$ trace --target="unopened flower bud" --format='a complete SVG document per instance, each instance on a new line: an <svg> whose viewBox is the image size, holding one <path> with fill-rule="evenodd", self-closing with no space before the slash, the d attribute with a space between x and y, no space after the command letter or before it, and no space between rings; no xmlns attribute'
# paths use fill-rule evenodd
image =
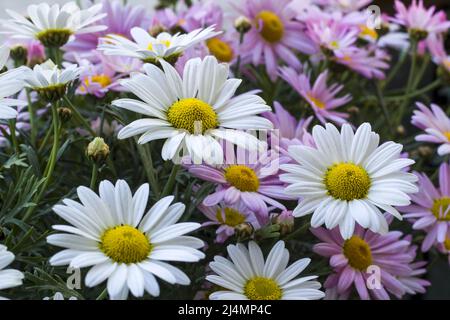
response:
<svg viewBox="0 0 450 320"><path fill-rule="evenodd" d="M280 226L280 230L279 231L282 236L291 233L294 227L294 216L292 215L292 211L284 211L278 215L275 216L272 220L274 224L278 224Z"/></svg>
<svg viewBox="0 0 450 320"><path fill-rule="evenodd" d="M86 154L88 158L95 162L100 163L104 162L107 158L110 152L109 147L105 142L103 138L97 137L95 139L90 142L86 150Z"/></svg>
<svg viewBox="0 0 450 320"><path fill-rule="evenodd" d="M234 25L235 29L240 33L246 33L250 30L252 26L251 22L247 17L243 16L240 16L235 20Z"/></svg>
<svg viewBox="0 0 450 320"><path fill-rule="evenodd" d="M21 64L25 64L27 59L28 52L26 47L18 45L18 46L13 47L10 51L10 56L16 63Z"/></svg>
<svg viewBox="0 0 450 320"><path fill-rule="evenodd" d="M398 134L403 136L404 134L405 136L406 131L405 127L403 125L399 125L396 130L397 130L397 132Z"/></svg>
<svg viewBox="0 0 450 320"><path fill-rule="evenodd" d="M253 234L254 230L253 226L249 223L245 222L247 223L242 223L236 226L235 229L236 234L238 238L247 238L251 236Z"/></svg>
<svg viewBox="0 0 450 320"><path fill-rule="evenodd" d="M153 26L149 29L149 34L154 37L157 37L160 33L169 31L165 28L165 27L159 24L157 24Z"/></svg>
<svg viewBox="0 0 450 320"><path fill-rule="evenodd" d="M428 33L426 30L414 29L410 29L409 32L410 38L418 42L419 42L427 38L428 37Z"/></svg>
<svg viewBox="0 0 450 320"><path fill-rule="evenodd" d="M72 117L72 113L71 109L65 107L62 107L58 108L58 113L59 117L63 123L64 123L68 122L71 118Z"/></svg>
<svg viewBox="0 0 450 320"><path fill-rule="evenodd" d="M418 152L420 156L426 158L430 157L433 153L433 149L431 147L427 146L421 146L418 148Z"/></svg>

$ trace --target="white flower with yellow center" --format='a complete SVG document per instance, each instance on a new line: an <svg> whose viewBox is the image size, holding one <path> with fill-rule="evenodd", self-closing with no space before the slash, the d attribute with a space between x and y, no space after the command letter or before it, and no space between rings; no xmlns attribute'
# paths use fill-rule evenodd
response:
<svg viewBox="0 0 450 320"><path fill-rule="evenodd" d="M406 158L400 158L402 145L392 142L387 142L379 146L379 135L371 131L371 124L365 123L354 132L350 125L344 124L340 133L333 124L327 124L325 128L321 126L314 126L313 131L313 136L316 148L305 146L293 146L289 148L289 155L299 164L285 164L280 167L288 173L280 176L281 181L291 184L284 190L288 194L297 196L301 201L294 211L294 216L299 217L312 213L311 226L318 227L325 224L328 230L338 226L344 239L350 238L354 233L355 221L364 228L369 228L372 232L383 233L388 232L388 226L385 218L379 208L402 220L401 214L392 206L404 206L410 204L410 198L408 194L418 192L416 175L405 172L404 168L415 162Z"/></svg>
<svg viewBox="0 0 450 320"><path fill-rule="evenodd" d="M221 145L216 139L223 139L247 149L255 150L263 144L253 135L240 130L262 130L272 128L272 123L268 120L257 115L270 109L260 97L254 94L246 93L233 97L242 80L236 79L227 79L229 74L229 65L219 63L214 56L208 56L202 60L198 58L189 60L186 64L182 78L172 66L165 61L161 61L163 71L154 65L146 63L143 68L146 74L135 73L130 79L121 81L122 85L142 100L128 99L121 99L113 101L112 105L143 114L145 118L134 121L122 129L118 134L119 140L142 134L137 143L143 144L156 139L167 139L162 149L162 156L164 160L172 159L177 156L181 147L185 147L189 155L194 158L194 162L204 160L209 163L223 163L223 151Z"/></svg>
<svg viewBox="0 0 450 320"><path fill-rule="evenodd" d="M79 77L81 70L76 64L68 64L65 69L61 69L50 60L49 60L42 64L34 66L33 70L29 69L24 77L25 85L31 89L36 91L41 97L47 101L52 101L60 99L65 95L68 85Z"/></svg>
<svg viewBox="0 0 450 320"><path fill-rule="evenodd" d="M22 80L25 74L27 69L23 67L20 67L15 69L9 70L0 74L0 119L15 119L18 114L16 110L12 107L20 106L24 106L28 103L17 99L9 98L12 96L22 90L24 86L24 84ZM0 46L0 70L3 69L9 57L10 49L6 46Z"/></svg>
<svg viewBox="0 0 450 320"><path fill-rule="evenodd" d="M271 250L266 261L260 248L255 242L250 241L247 249L244 245L240 244L234 245L229 245L227 248L231 261L221 256L215 256L214 261L209 264L210 268L218 275L210 275L206 277L207 280L225 289L220 291L213 292L209 297L212 300L316 300L324 297L324 293L320 291L321 285L318 281L312 281L318 276L311 276L296 278L310 263L310 259L307 258L299 260L287 267L289 260L289 253L283 241L278 241Z"/></svg>
<svg viewBox="0 0 450 320"><path fill-rule="evenodd" d="M3 245L0 245L0 290L20 286L24 277L23 273L17 270L11 269L3 269L7 266L13 261L15 257L14 254L7 250L7 247ZM0 297L0 300L5 298Z"/></svg>
<svg viewBox="0 0 450 320"><path fill-rule="evenodd" d="M46 3L35 4L28 6L27 10L28 16L26 17L12 10L5 10L12 19L3 21L3 26L7 31L2 32L9 34L14 38L29 39L38 39L45 47L60 47L67 43L72 35L78 34L91 33L104 30L106 26L93 24L106 16L106 13L99 13L102 8L101 4L94 5L85 10L81 10L76 3L72 1L60 7L59 3L51 6Z"/></svg>
<svg viewBox="0 0 450 320"><path fill-rule="evenodd" d="M151 36L147 31L141 28L137 27L132 28L130 32L133 39L133 41L119 35L110 34L103 38L103 43L99 45L98 49L103 51L107 55L127 56L140 59L145 62L152 63L158 63L159 60L164 60L170 63L175 63L180 55L188 48L201 42L216 36L222 32L215 32L215 27L211 26L205 29L197 29L186 34L178 34L172 35L166 32L159 33L156 37Z"/></svg>
<svg viewBox="0 0 450 320"><path fill-rule="evenodd" d="M64 205L56 205L53 209L59 216L74 225L54 225L53 229L67 233L50 235L47 239L48 243L65 248L50 259L50 263L55 266L69 265L75 268L92 267L86 275L85 282L88 287L95 287L107 279L107 289L111 299L126 299L129 291L136 297L143 296L145 290L153 296L159 296L160 289L155 276L171 284L189 285L190 280L181 270L163 261L196 262L204 258L204 254L197 249L203 247L203 242L197 238L184 235L199 228L199 223L176 223L181 217L186 207L181 203L171 204L175 197L169 196L161 199L145 214L149 192L148 184L142 185L133 196L127 183L120 179L115 186L110 181L101 181L98 194L85 187L79 187L77 191L81 203L68 199L63 200Z"/></svg>

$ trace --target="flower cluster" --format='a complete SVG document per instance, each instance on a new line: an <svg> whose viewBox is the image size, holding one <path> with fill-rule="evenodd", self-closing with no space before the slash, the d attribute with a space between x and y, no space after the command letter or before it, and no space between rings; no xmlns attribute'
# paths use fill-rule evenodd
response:
<svg viewBox="0 0 450 320"><path fill-rule="evenodd" d="M10 10L0 26L5 38L0 49L0 288L5 298L58 300L155 298L231 300L403 299L413 295L425 296L434 286L426 277L437 259L450 260L450 119L447 106L450 101L450 57L446 38L450 23L445 11L416 0L408 5L395 0L395 13L378 16L367 10L371 0L234 0L226 5L213 0L162 2L153 10L117 0L89 0L50 5L46 3L29 5L24 14ZM68 272L85 269L72 275L85 286L68 286Z"/></svg>

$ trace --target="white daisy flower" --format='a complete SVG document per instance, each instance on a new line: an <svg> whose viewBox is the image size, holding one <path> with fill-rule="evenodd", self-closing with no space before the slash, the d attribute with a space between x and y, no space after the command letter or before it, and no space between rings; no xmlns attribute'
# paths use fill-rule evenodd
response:
<svg viewBox="0 0 450 320"><path fill-rule="evenodd" d="M157 35L156 38L152 36L144 29L137 27L132 28L130 32L134 42L120 35L111 34L102 39L103 43L99 45L98 49L103 51L107 55L112 55L127 56L140 59L149 63L156 63L160 60L164 60L172 64L176 62L178 58L186 49L203 41L214 37L222 32L215 32L215 27L211 26L205 29L200 28L185 34L178 33L174 35L164 32Z"/></svg>
<svg viewBox="0 0 450 320"><path fill-rule="evenodd" d="M85 10L81 10L76 3L72 1L60 7L59 3L51 6L46 3L29 5L27 9L27 17L9 9L5 10L12 19L3 21L3 26L7 31L2 32L9 34L12 38L31 39L38 39L45 47L60 47L67 43L72 35L79 34L90 33L105 30L107 26L93 24L106 16L106 13L99 13L102 8L102 4L94 5Z"/></svg>
<svg viewBox="0 0 450 320"><path fill-rule="evenodd" d="M44 99L48 101L53 101L58 100L65 95L68 85L79 77L81 70L76 64L67 64L65 69L61 69L50 60L49 60L44 63L35 66L32 70L28 68L24 80L26 86L34 90Z"/></svg>
<svg viewBox="0 0 450 320"><path fill-rule="evenodd" d="M64 295L60 292L56 292L53 297L44 297L43 300L65 300ZM79 300L76 297L72 296L67 300Z"/></svg>
<svg viewBox="0 0 450 320"><path fill-rule="evenodd" d="M20 67L0 74L0 119L15 119L19 113L14 109L10 107L19 106L25 106L27 103L21 100L9 98L23 89L24 85L22 79L26 72L26 68ZM9 57L10 49L6 46L0 46L0 70L3 69Z"/></svg>
<svg viewBox="0 0 450 320"><path fill-rule="evenodd" d="M185 66L182 78L172 66L164 61L160 62L164 71L151 64L145 64L143 68L146 74L138 73L120 83L143 101L132 99L121 99L113 101L112 105L143 114L145 118L134 121L122 129L118 134L119 140L142 134L138 143L143 144L156 139L167 139L162 149L162 156L164 160L171 159L178 155L180 148L184 147L196 163L204 160L209 163L221 163L223 159L222 147L215 138L227 140L232 143L247 149L257 149L263 144L254 136L241 130L262 130L272 128L272 123L266 119L256 115L271 110L259 96L251 93L246 93L233 97L242 80L237 79L227 79L229 72L229 64L221 64L212 56L207 56L202 60L198 58L189 60Z"/></svg>
<svg viewBox="0 0 450 320"><path fill-rule="evenodd" d="M15 287L22 285L22 281L24 277L23 273L17 270L11 269L3 269L7 266L13 261L15 257L14 254L7 250L7 247L3 245L0 245L0 290ZM1 300L5 298L0 297Z"/></svg>
<svg viewBox="0 0 450 320"><path fill-rule="evenodd" d="M203 241L185 234L200 228L200 223L176 223L183 214L185 207L182 203L171 204L175 197L169 196L161 199L145 214L149 192L148 184L142 185L133 196L127 183L120 179L115 186L110 181L101 181L98 194L85 187L78 187L77 192L81 203L68 199L63 200L64 205L56 205L53 209L59 216L74 225L54 225L53 229L67 233L50 235L47 239L48 243L65 248L50 259L50 263L55 266L69 265L75 268L92 267L86 275L85 282L87 287L94 287L107 279L107 289L111 299L126 299L129 291L136 297L143 296L145 290L153 296L159 296L160 290L155 275L171 284L189 285L191 280L181 270L163 261L196 262L204 258L204 254L197 249L203 247Z"/></svg>
<svg viewBox="0 0 450 320"><path fill-rule="evenodd" d="M283 241L278 241L271 250L266 261L259 246L255 242L249 241L248 249L242 244L230 245L226 248L232 261L220 256L215 256L214 261L209 264L210 268L218 275L210 275L206 277L207 280L223 288L228 289L214 292L208 297L212 300L315 300L323 298L326 295L320 290L321 284L316 281L312 281L318 276L309 276L296 278L309 264L311 260L309 258L301 259L287 267L289 260L289 253Z"/></svg>
<svg viewBox="0 0 450 320"><path fill-rule="evenodd" d="M289 195L295 195L302 200L294 211L294 216L300 217L314 212L311 221L312 227L318 227L324 224L329 230L339 225L340 232L344 239L349 239L354 233L355 221L364 228L369 228L372 232L383 233L388 232L388 225L385 218L379 209L386 211L401 220L401 214L392 206L404 206L410 204L410 198L407 194L418 192L418 188L415 184L417 177L404 171L405 167L414 164L413 160L400 157L403 145L392 142L387 142L379 146L379 135L371 131L371 124L365 123L359 127L355 134L349 124L344 124L340 133L333 124L326 124L325 128L317 125L313 129L313 136L316 148L305 146L293 146L289 148L289 155L299 164L285 164L280 167L288 173L280 175L281 180L290 184L284 191Z"/></svg>

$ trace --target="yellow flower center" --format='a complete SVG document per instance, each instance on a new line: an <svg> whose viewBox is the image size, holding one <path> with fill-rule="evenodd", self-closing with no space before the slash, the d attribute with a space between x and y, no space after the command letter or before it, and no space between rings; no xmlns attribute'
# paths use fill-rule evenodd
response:
<svg viewBox="0 0 450 320"><path fill-rule="evenodd" d="M232 165L227 168L224 175L227 182L239 190L245 192L256 192L259 187L259 180L254 170L247 166L243 165Z"/></svg>
<svg viewBox="0 0 450 320"><path fill-rule="evenodd" d="M223 41L218 38L213 38L206 41L206 44L208 48L210 53L216 57L220 62L230 62L233 58L234 54L232 49L229 44Z"/></svg>
<svg viewBox="0 0 450 320"><path fill-rule="evenodd" d="M102 88L104 88L111 84L112 82L111 78L108 76L104 74L99 74L101 75L95 75L91 77L91 81L100 84ZM86 82L87 86L89 84L89 80L87 79L86 78Z"/></svg>
<svg viewBox="0 0 450 320"><path fill-rule="evenodd" d="M264 10L259 12L256 16L256 26L260 32L261 36L269 43L273 43L277 42L281 40L284 34L284 26L280 18L274 13L270 11Z"/></svg>
<svg viewBox="0 0 450 320"><path fill-rule="evenodd" d="M324 109L326 106L324 102L317 98L316 98L310 94L307 94L308 99L314 104L314 106L320 109Z"/></svg>
<svg viewBox="0 0 450 320"><path fill-rule="evenodd" d="M331 41L330 43L330 47L333 49L339 49L339 43L336 41Z"/></svg>
<svg viewBox="0 0 450 320"><path fill-rule="evenodd" d="M282 290L275 280L269 278L261 277L256 277L247 281L244 288L244 293L248 299L253 300L280 300L282 297Z"/></svg>
<svg viewBox="0 0 450 320"><path fill-rule="evenodd" d="M324 182L329 194L336 199L349 201L366 198L371 185L371 181L369 176L365 169L358 165L350 163L339 163L329 167L325 175Z"/></svg>
<svg viewBox="0 0 450 320"><path fill-rule="evenodd" d="M47 30L43 30L36 34L36 38L46 47L60 47L66 44L72 34L72 31L68 29L45 29Z"/></svg>
<svg viewBox="0 0 450 320"><path fill-rule="evenodd" d="M216 215L217 219L221 224L225 224L231 227L234 227L245 222L246 219L245 216L238 211L234 209L230 208L225 208L224 211L224 215L222 210L218 208Z"/></svg>
<svg viewBox="0 0 450 320"><path fill-rule="evenodd" d="M161 44L165 45L167 49L168 48L169 48L171 44L171 41L169 40L158 40L158 43ZM153 43L149 43L147 49L148 50L153 51L153 45L154 45Z"/></svg>
<svg viewBox="0 0 450 320"><path fill-rule="evenodd" d="M103 234L101 238L100 249L115 262L129 264L141 262L147 258L152 249L152 245L146 235L134 227L127 225L121 225L107 229Z"/></svg>
<svg viewBox="0 0 450 320"><path fill-rule="evenodd" d="M450 131L446 131L444 133L443 131L443 135L448 139L446 140L450 141Z"/></svg>
<svg viewBox="0 0 450 320"><path fill-rule="evenodd" d="M363 37L369 37L373 39L373 40L377 40L378 38L378 34L375 29L369 28L368 26L364 25L360 25L360 31L361 29L360 36Z"/></svg>
<svg viewBox="0 0 450 320"><path fill-rule="evenodd" d="M343 248L343 252L345 256L348 260L349 265L355 269L362 271L366 271L369 266L372 265L372 256L370 247L367 242L362 239L358 236L353 236L344 242Z"/></svg>
<svg viewBox="0 0 450 320"><path fill-rule="evenodd" d="M447 236L444 242L444 246L446 250L450 251L450 238L448 237Z"/></svg>
<svg viewBox="0 0 450 320"><path fill-rule="evenodd" d="M436 218L441 221L450 221L450 198L448 197L441 197L443 198L436 199L434 200L433 205L431 209L431 211Z"/></svg>
<svg viewBox="0 0 450 320"><path fill-rule="evenodd" d="M188 131L192 134L203 133L208 130L216 128L219 124L217 115L212 106L196 98L185 98L176 102L168 109L167 114L168 121L177 129L183 129Z"/></svg>

